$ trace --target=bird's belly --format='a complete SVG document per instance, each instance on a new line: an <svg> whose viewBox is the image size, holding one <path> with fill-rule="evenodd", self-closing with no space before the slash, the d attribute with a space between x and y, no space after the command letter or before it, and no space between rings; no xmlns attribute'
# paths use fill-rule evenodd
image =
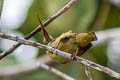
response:
<svg viewBox="0 0 120 80"><path fill-rule="evenodd" d="M55 54L48 51L47 54L48 52L48 54L51 58L53 60L56 62L64 63L65 62L69 61L69 59L61 56L59 56ZM59 50L72 54L75 48L75 46L69 46L71 45L67 46L63 46L60 48L59 49Z"/></svg>
<svg viewBox="0 0 120 80"><path fill-rule="evenodd" d="M49 52L48 54L51 58L52 60L56 62L63 63L69 60L70 59L60 56L59 56L53 53L50 54Z"/></svg>

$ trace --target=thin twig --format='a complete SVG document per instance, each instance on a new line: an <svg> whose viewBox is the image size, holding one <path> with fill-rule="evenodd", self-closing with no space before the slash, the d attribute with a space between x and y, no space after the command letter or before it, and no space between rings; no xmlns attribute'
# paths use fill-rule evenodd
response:
<svg viewBox="0 0 120 80"><path fill-rule="evenodd" d="M38 65L42 67L42 68L54 73L55 74L59 76L65 80L77 80L69 76L64 73L59 71L56 69L52 67L50 67L47 65L38 63Z"/></svg>
<svg viewBox="0 0 120 80"><path fill-rule="evenodd" d="M48 63L49 61L53 61L49 59L48 56L43 56L43 57L39 59L34 62L27 64L20 65L8 67L9 68L4 68L0 69L0 78L9 77L14 77L24 75L28 73L32 73L33 71L37 71L37 70L41 71L40 67L41 68L42 68L53 73L58 76L64 79L65 80L75 80L75 79L58 70L52 67L50 67L44 63ZM46 61L45 59L46 57Z"/></svg>
<svg viewBox="0 0 120 80"><path fill-rule="evenodd" d="M45 55L45 56L43 56L36 60L36 61L28 64L21 64L21 65L17 65L17 66L9 66L5 68L0 68L0 79L1 77L16 77L16 76L21 76L21 75L24 75L33 72L34 70L37 71L37 70L40 70L39 66L35 65L36 63L47 64L47 63L51 63L52 61L49 57L49 56ZM35 65L35 66L34 65Z"/></svg>
<svg viewBox="0 0 120 80"><path fill-rule="evenodd" d="M78 1L76 0L70 0L68 4L67 4L60 10L56 13L43 23L44 26L46 26L56 19L56 18L60 16L65 12ZM6 51L0 54L0 60L3 59L3 58L11 53L22 44L20 43L18 43L14 45ZM25 35L24 39L29 39L33 36L40 31L41 31L41 29L40 24L38 27L26 36Z"/></svg>
<svg viewBox="0 0 120 80"><path fill-rule="evenodd" d="M23 39L21 39L18 37L16 37L4 34L5 33L0 33L0 37L2 38L11 40L16 41L23 44L33 46L39 48L41 48L45 50L51 51L51 52L60 56L62 56L70 59L71 58L71 54L69 53L64 52L53 48L49 46L44 45L39 43L35 43L35 42ZM77 56L75 57L75 61L76 61L80 63L95 69L105 73L111 76L112 77L116 77L114 78L120 79L120 74L108 68L95 63L85 59L81 58Z"/></svg>

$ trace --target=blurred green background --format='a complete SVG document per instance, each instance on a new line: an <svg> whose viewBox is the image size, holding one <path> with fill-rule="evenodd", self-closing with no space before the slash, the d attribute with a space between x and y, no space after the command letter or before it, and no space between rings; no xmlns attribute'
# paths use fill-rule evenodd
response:
<svg viewBox="0 0 120 80"><path fill-rule="evenodd" d="M55 38L60 35L64 32L71 30L74 32L84 32L97 31L107 29L115 28L118 26L120 26L120 9L117 7L111 4L109 0L78 0L76 4L73 6L66 12L61 16L47 26L46 29L50 35L51 35ZM13 30L19 32L25 36L26 35L36 28L39 24L37 17L37 15L38 13L40 17L43 22L59 10L70 1L68 0L33 0L32 4L31 5L28 10L27 14L25 16L26 18L24 22L17 28ZM107 43L106 44L102 44L95 47L91 49L84 55L82 57L89 60L97 63L104 66L108 66L108 58L106 52L108 46ZM51 80L63 80L63 79L46 70L41 70L43 71L35 71L29 74L26 74L21 76L11 77L6 77L0 78L0 80ZM71 62L73 63L61 64L57 64L52 66L67 74L77 79L78 80L88 80L80 64L76 62ZM95 80L118 80L114 78L113 78L106 74L90 68L90 70ZM11 55L9 56L0 62L0 68L19 64L14 56ZM42 43L43 38L43 34L40 32L33 36L33 37L36 41ZM37 59L46 53L45 52L45 51L41 49L38 50L36 58ZM1 53L3 51L1 50L0 50Z"/></svg>

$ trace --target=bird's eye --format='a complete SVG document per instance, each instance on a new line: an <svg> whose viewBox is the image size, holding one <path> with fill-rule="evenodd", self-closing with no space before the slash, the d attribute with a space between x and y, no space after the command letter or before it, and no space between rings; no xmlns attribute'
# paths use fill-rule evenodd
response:
<svg viewBox="0 0 120 80"><path fill-rule="evenodd" d="M68 41L70 38L71 37L67 37L63 38L64 41Z"/></svg>

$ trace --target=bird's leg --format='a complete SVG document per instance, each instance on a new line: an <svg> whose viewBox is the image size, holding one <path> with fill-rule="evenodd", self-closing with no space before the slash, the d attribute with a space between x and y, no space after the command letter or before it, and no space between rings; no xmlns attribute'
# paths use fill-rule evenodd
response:
<svg viewBox="0 0 120 80"><path fill-rule="evenodd" d="M76 56L77 56L79 49L80 48L76 47L73 53L72 53L70 61L73 61Z"/></svg>
<svg viewBox="0 0 120 80"><path fill-rule="evenodd" d="M63 62L61 63L64 64L70 62L72 62L74 60L75 56L77 56L79 49L80 48L76 47L72 55L71 56L70 60Z"/></svg>
<svg viewBox="0 0 120 80"><path fill-rule="evenodd" d="M61 42L61 38L60 41L54 46L51 48L57 49L59 46ZM52 54L50 53L54 54L52 52L48 52L48 54Z"/></svg>
<svg viewBox="0 0 120 80"><path fill-rule="evenodd" d="M77 56L78 51L79 53L79 49L80 48L76 47L72 55L71 54L71 59L67 61L63 62L63 64L70 62L74 60L75 56ZM86 51L92 47L92 43L89 43L85 48L84 46L83 51L80 56L84 54Z"/></svg>
<svg viewBox="0 0 120 80"><path fill-rule="evenodd" d="M76 56L77 56L78 51L79 53L79 48L75 48L75 50L71 56L70 62L71 61L73 61L75 57ZM85 47L83 48L83 52L80 54L82 55L89 49L92 47L92 43L90 43Z"/></svg>
<svg viewBox="0 0 120 80"><path fill-rule="evenodd" d="M86 75L87 75L87 76L89 80L93 80L93 78L91 74L91 73L86 65L82 64L84 70ZM90 43L84 48L83 49L84 51L80 54L82 55L89 49L92 47L92 43Z"/></svg>
<svg viewBox="0 0 120 80"><path fill-rule="evenodd" d="M87 76L89 80L93 80L93 78L91 72L90 73L89 69L86 65L82 64L83 70L84 68L85 73Z"/></svg>
<svg viewBox="0 0 120 80"><path fill-rule="evenodd" d="M56 49L59 47L59 46L62 40L61 38L60 41L54 46L52 47Z"/></svg>

